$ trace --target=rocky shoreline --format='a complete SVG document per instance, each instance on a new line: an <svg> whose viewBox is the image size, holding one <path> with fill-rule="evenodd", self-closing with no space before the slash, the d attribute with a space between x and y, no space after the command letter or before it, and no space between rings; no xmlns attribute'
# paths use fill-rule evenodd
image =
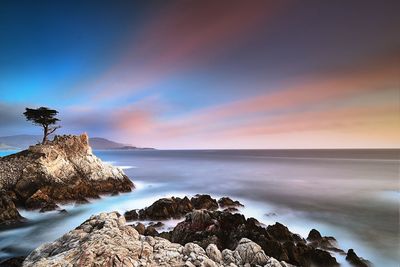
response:
<svg viewBox="0 0 400 267"><path fill-rule="evenodd" d="M19 207L30 210L39 210L43 212L58 209L58 203L65 203L70 202L85 203L90 198L99 198L101 194L116 194L120 192L130 192L134 186L128 177L120 169L104 163L93 154L86 133L79 136L55 136L54 140L43 144L31 146L26 150L4 157L0 157L0 188L1 192L0 211L8 211L0 213L0 224L9 224L23 220L15 207Z"/></svg>
<svg viewBox="0 0 400 267"><path fill-rule="evenodd" d="M79 226L53 242L38 247L25 258L21 257L13 258L3 262L0 266L18 266L31 267L54 266L159 266L238 267L261 266L268 267L319 266L324 267L339 266L332 252L343 254L352 266L363 267L370 266L368 261L359 258L352 248L346 253L338 247L334 237L323 237L316 229L312 229L306 239L290 231L287 227L279 223L265 227L254 218L246 218L238 212L229 209L243 206L242 204L227 197L217 200L208 195L197 195L191 198L161 198L148 207L138 210L127 211L124 216L116 212L94 215ZM171 231L158 232L157 229L163 226L163 220L175 218L185 216ZM146 227L141 221L155 219Z"/></svg>
<svg viewBox="0 0 400 267"><path fill-rule="evenodd" d="M273 267L313 266L328 267L339 266L334 253L346 255L346 259L352 266L361 267L371 266L369 262L361 258L351 249L346 253L337 246L336 238L323 236L315 229L311 230L307 238L291 232L287 227L277 222L273 225L264 226L254 218L247 218L239 213L242 203L225 196L217 200L208 195L196 195L192 197L175 197L159 199L149 206L141 209L126 211L124 215L114 212L94 215L77 227L53 242L41 245L25 257L12 258L2 262L0 266L22 266L26 267L63 266L131 266L242 267L256 266ZM134 186L128 177L118 168L105 164L93 154L89 144L87 134L77 136L57 136L46 144L32 146L27 150L8 156L0 158L0 225L23 223L25 219L18 213L18 207L43 212L59 209L59 203L87 203L89 198L99 198L101 194L114 194L131 191ZM163 221L171 219L182 220L174 227L162 232Z"/></svg>

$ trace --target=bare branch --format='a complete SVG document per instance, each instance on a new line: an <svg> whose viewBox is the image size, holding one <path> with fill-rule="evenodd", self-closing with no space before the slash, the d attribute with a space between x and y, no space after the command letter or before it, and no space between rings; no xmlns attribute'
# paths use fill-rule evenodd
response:
<svg viewBox="0 0 400 267"><path fill-rule="evenodd" d="M49 135L53 133L58 129L62 127L60 126L56 126L56 127L49 129L48 134Z"/></svg>

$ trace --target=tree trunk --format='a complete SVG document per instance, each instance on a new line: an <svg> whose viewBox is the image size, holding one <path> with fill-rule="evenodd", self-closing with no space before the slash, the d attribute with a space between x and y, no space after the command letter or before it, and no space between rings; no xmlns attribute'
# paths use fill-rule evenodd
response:
<svg viewBox="0 0 400 267"><path fill-rule="evenodd" d="M43 137L42 144L45 144L47 140L48 132L48 126L44 126L44 131L43 135L45 135Z"/></svg>

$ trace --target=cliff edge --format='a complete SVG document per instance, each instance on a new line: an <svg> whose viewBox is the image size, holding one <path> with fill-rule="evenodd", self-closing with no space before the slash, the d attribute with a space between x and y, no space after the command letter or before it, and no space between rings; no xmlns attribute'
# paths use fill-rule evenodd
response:
<svg viewBox="0 0 400 267"><path fill-rule="evenodd" d="M125 175L121 169L115 167L104 163L92 153L87 134L83 134L79 136L68 135L60 136L55 136L53 141L49 141L45 144L31 146L26 150L4 157L0 157L0 190L7 193L17 206L21 206L28 209L41 209L41 211L51 210L57 208L56 203L75 201L86 202L86 198L98 198L100 194L114 194L120 192L129 192L134 186L130 179Z"/></svg>

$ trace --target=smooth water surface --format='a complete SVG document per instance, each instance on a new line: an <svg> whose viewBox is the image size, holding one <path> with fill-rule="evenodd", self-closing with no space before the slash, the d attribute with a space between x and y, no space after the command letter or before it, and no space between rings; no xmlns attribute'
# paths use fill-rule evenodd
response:
<svg viewBox="0 0 400 267"><path fill-rule="evenodd" d="M354 248L357 254L372 261L377 266L396 266L399 261L399 205L400 201L399 184L399 150L382 150L378 151L362 150L291 151L285 150L229 150L165 151L155 150L153 151L96 151L95 154L114 165L121 166L137 187L133 192L113 197L104 197L100 200L93 200L91 204L78 206L70 205L65 207L69 213L65 215L54 212L44 214L22 211L22 215L30 219L31 223L24 227L16 229L3 229L0 233L0 258L26 253L43 243L51 241L77 226L93 214L116 210L122 212L128 210L147 206L160 197L192 195L199 193L208 193L214 197L227 196L238 199L246 205L242 213L256 218L267 225L278 221L288 226L291 231L299 233L305 237L312 228L318 229L322 234L336 237L342 249ZM167 226L171 227L178 221L171 221ZM337 259L347 266L342 257Z"/></svg>

